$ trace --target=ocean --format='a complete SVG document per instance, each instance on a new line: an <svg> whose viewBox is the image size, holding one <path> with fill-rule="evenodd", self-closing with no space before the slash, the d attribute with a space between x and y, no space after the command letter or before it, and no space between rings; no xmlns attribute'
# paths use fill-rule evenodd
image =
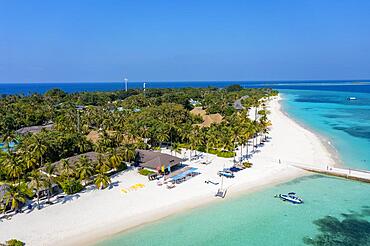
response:
<svg viewBox="0 0 370 246"><path fill-rule="evenodd" d="M100 246L133 245L143 246L150 245L302 245L362 245L370 245L370 185L363 183L318 175L304 177L252 194L244 195L220 203L208 205L124 232L98 244ZM284 85L289 88L278 88L283 98L283 108L287 113L301 124L325 137L337 151L339 157L344 165L353 168L370 170L370 91L367 85L295 85ZM282 202L274 198L274 194L291 192L296 191L306 202L302 205L293 205ZM357 97L356 101L348 101L347 97Z"/></svg>
<svg viewBox="0 0 370 246"><path fill-rule="evenodd" d="M234 84L239 84L245 87L255 88L258 87L271 87L277 89L288 89L311 90L346 91L361 92L370 92L370 81L300 81L296 82L292 81L279 81L265 82L243 81L190 81L186 82L146 82L146 88L171 88L194 87L198 88L211 86L216 87L225 87ZM96 82L92 83L84 82L70 82L66 83L44 82L39 83L0 83L0 95L9 94L19 94L44 93L49 90L57 88L69 93L91 91L106 91L121 90L125 88L124 82ZM128 82L128 88L143 88L143 83L141 82Z"/></svg>
<svg viewBox="0 0 370 246"><path fill-rule="evenodd" d="M362 245L370 245L370 184L362 183L319 175L313 175L300 178L253 194L243 195L222 202L201 207L152 223L124 232L98 244L100 246L131 245L145 246L150 245L290 245ZM213 86L222 87L237 83L247 87L271 87L279 90L283 98L282 104L285 111L299 123L323 136L336 150L343 165L353 168L370 170L370 83L354 83L347 81L324 81L315 83L303 82L207 82L151 83L146 87L196 87ZM69 92L103 90L112 90L122 88L123 83L65 84L53 84L49 84L4 86L0 83L0 94L11 94L35 92L42 93L49 89L57 87ZM276 199L273 195L286 192L295 191L306 201L303 205L292 205ZM347 100L348 97L357 97L354 101Z"/></svg>

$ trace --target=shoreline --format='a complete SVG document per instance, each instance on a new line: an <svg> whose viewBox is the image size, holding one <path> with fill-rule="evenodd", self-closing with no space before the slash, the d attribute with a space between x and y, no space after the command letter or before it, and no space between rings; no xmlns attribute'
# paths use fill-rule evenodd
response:
<svg viewBox="0 0 370 246"><path fill-rule="evenodd" d="M331 142L328 137L325 136L301 121L300 121L293 116L289 114L285 109L284 111L283 105L284 104L280 103L281 107L281 112L290 119L303 128L317 136L319 140L324 146L330 155L331 157L335 162L336 163L332 166L339 167L344 167L346 166L340 157L340 156L337 150L331 143ZM283 93L278 92L280 97L279 99L280 101L287 100L282 97L280 95L285 93Z"/></svg>
<svg viewBox="0 0 370 246"><path fill-rule="evenodd" d="M63 204L58 204L27 214L21 214L14 216L11 221L4 221L0 223L0 230L5 233L0 236L0 241L16 238L25 242L29 245L93 245L123 233L130 232L150 223L197 208L220 202L226 202L237 197L255 192L310 174L297 168L284 164L278 164L280 159L295 162L305 162L319 165L335 163L331 154L316 134L301 126L293 119L285 114L278 99L273 99L268 106L271 112L271 120L273 124L270 134L272 140L260 148L260 152L254 154L250 161L254 164L252 168L246 169L237 173L235 179L223 181L228 190L227 198L223 199L215 198L214 195L219 187L204 184L204 180L217 180L217 170L226 165L230 165L230 159L219 158L211 155L214 159L210 165L202 166L195 164L202 174L191 179L171 190L156 185L145 177L133 172L122 173L111 179L121 187L113 187L112 189L87 191L74 200ZM120 193L120 188L125 187L134 183L142 183L146 186L143 190L131 192L125 195ZM50 227L50 221L56 224ZM32 229L26 226L32 224ZM292 142L298 143L292 146Z"/></svg>

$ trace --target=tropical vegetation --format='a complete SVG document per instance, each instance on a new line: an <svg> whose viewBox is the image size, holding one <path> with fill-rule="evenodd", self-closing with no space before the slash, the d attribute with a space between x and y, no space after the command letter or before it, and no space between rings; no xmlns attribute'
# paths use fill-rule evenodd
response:
<svg viewBox="0 0 370 246"><path fill-rule="evenodd" d="M3 150L0 149L0 183L7 186L1 205L17 211L28 198L35 198L39 207L40 195L46 193L49 203L53 192L53 186L58 185L67 195L81 191L85 185L95 184L98 189L103 189L109 186L111 182L110 175L126 169L128 164L135 160L135 152L136 148L157 149L167 145L176 156L180 149L186 147L193 153L200 151L209 152L225 158L234 157L237 146L241 146L239 152L248 154L248 140L266 137L270 124L264 102L268 97L276 95L277 92L270 89L244 89L237 84L223 89L216 88L148 89L144 92L138 89L109 92L85 92L68 94L58 89L54 89L44 94L18 95L5 95L0 98L0 143L3 142ZM219 124L213 124L209 127L200 127L201 118L189 112L195 106L190 101L195 101L205 109L208 114L220 113L224 120ZM48 124L53 124L53 128L49 130L43 129L35 133L19 134L17 130L21 128ZM234 101L243 97L242 103L245 109L240 110L234 109ZM249 119L248 114L249 107L255 107L256 119ZM93 152L98 154L97 160L91 160L82 154ZM69 158L80 155L80 159L71 162ZM94 141L91 137L93 131L99 135ZM10 148L11 143L16 146Z"/></svg>

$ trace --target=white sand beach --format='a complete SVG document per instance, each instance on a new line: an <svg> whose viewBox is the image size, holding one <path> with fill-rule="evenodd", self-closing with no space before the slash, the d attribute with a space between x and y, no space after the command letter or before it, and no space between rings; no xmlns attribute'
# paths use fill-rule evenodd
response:
<svg viewBox="0 0 370 246"><path fill-rule="evenodd" d="M271 112L269 117L273 125L270 132L270 139L250 160L253 164L253 168L248 168L236 173L234 179L224 179L224 186L228 188L227 197L223 199L214 197L219 185L205 184L205 180L220 182L217 172L223 168L232 166L232 159L219 158L209 154L212 164L186 163L197 168L201 174L181 184L170 190L163 186L157 186L156 181L148 181L147 177L140 175L134 170L121 173L112 179L113 185L112 189L99 190L93 189L77 194L70 199L39 210L36 209L29 213L25 212L14 216L11 220L0 220L0 243L12 238L16 238L25 242L29 245L70 245L93 244L98 241L127 229L146 223L198 206L211 202L226 202L231 197L243 193L255 191L267 186L287 181L307 173L289 165L294 163L317 166L335 165L334 159L324 144L320 141L319 137L296 123L280 110L281 106L278 98L270 102L268 108ZM145 184L144 188L125 193L120 190L138 183Z"/></svg>

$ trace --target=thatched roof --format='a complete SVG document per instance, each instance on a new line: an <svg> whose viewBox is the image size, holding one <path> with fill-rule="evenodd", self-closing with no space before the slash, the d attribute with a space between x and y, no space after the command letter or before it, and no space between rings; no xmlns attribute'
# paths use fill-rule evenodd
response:
<svg viewBox="0 0 370 246"><path fill-rule="evenodd" d="M100 155L96 152L88 152L83 154L72 156L73 157L64 158L70 162L68 163L72 166L75 166L76 164L82 156L86 156L91 162L94 162L98 160L98 155ZM58 161L51 164L56 166L56 173L59 174L61 173L62 165L62 160L60 160Z"/></svg>
<svg viewBox="0 0 370 246"><path fill-rule="evenodd" d="M47 124L49 125L33 126L21 128L17 130L16 131L17 134L26 135L24 134L32 133L30 134L39 133L42 129L51 130L52 130L54 125L52 124Z"/></svg>
<svg viewBox="0 0 370 246"><path fill-rule="evenodd" d="M86 138L94 144L96 144L100 139L102 135L103 134L97 131L93 130L87 135L86 134ZM124 135L123 138L125 142L130 143L135 143L139 142L138 138L130 138L126 135ZM108 134L111 138L116 132L114 131L107 131Z"/></svg>
<svg viewBox="0 0 370 246"><path fill-rule="evenodd" d="M167 154L162 153L150 150L142 150L138 149L140 150L136 150L137 155L137 159L139 163L140 166L151 169L155 170L159 168L163 165L167 168L169 164L170 166L171 167L179 164L184 161L183 160L183 159Z"/></svg>
<svg viewBox="0 0 370 246"><path fill-rule="evenodd" d="M215 114L205 115L203 118L204 122L201 125L204 127L208 127L212 124L214 124L212 123L218 124L222 122L223 118L218 112L217 114Z"/></svg>
<svg viewBox="0 0 370 246"><path fill-rule="evenodd" d="M98 132L94 130L93 130L86 136L87 140L88 140L95 144L99 141L100 136L99 132Z"/></svg>
<svg viewBox="0 0 370 246"><path fill-rule="evenodd" d="M203 118L203 122L200 124L196 124L197 126L202 127L210 127L212 123L217 124L222 123L223 117L218 113L215 114L205 115L201 118Z"/></svg>
<svg viewBox="0 0 370 246"><path fill-rule="evenodd" d="M203 109L201 108L203 107L196 107L189 112L194 115L202 116L206 115L206 111Z"/></svg>

